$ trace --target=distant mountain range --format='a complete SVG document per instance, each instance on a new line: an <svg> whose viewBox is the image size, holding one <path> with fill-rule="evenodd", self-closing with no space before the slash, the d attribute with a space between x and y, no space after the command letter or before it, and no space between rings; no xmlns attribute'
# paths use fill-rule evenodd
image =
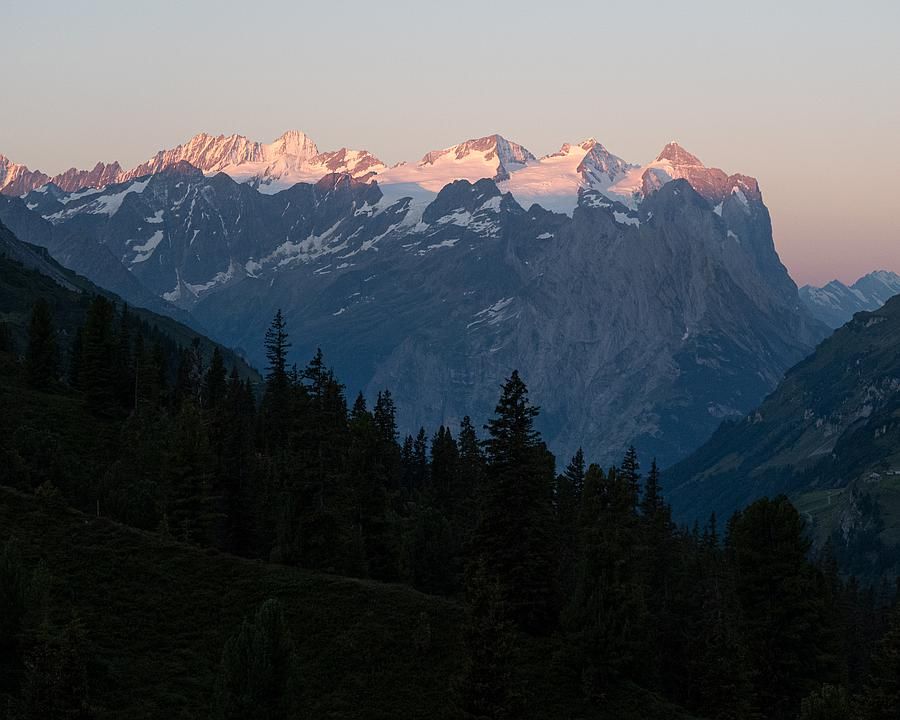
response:
<svg viewBox="0 0 900 720"><path fill-rule="evenodd" d="M875 310L882 306L888 299L900 292L900 276L892 272L882 270L866 274L849 287L836 279L821 287L807 285L800 288L800 297L812 314L831 328L837 328L850 320L856 312Z"/></svg>
<svg viewBox="0 0 900 720"><path fill-rule="evenodd" d="M369 153L346 149L324 154L303 133L290 132L268 145L242 138L202 135L117 176L117 183L75 188L86 179L75 171L17 197L25 173L0 196L0 218L24 239L48 248L55 258L138 304L175 305L221 342L240 349L260 367L263 331L278 307L286 312L298 362L304 362L320 345L352 393L389 387L397 398L403 432L488 416L502 378L518 367L542 408L542 428L555 451L564 456L581 445L596 461L616 461L630 442L667 464L683 457L709 436L723 418L745 414L775 386L785 369L805 356L828 331L809 313L775 251L768 214L756 179L708 167L676 143L667 144L652 163L642 166L626 162L593 140L562 146L560 152L539 159L521 145L494 134L428 153L417 163L386 167Z"/></svg>
<svg viewBox="0 0 900 720"><path fill-rule="evenodd" d="M684 177L705 197L719 204L735 185L752 197L760 195L754 179L707 167L676 143L669 143L654 161L644 166L627 163L592 138L576 144L564 143L559 151L539 159L521 145L496 134L469 140L447 148L429 152L416 163L399 163L390 167L366 150L341 149L322 153L305 133L292 129L267 145L240 135L214 136L202 132L178 147L161 151L128 171L117 163L99 163L91 170L71 169L52 177L0 156L0 193L19 197L50 183L67 194L87 188L99 188L151 175L185 162L210 175L223 172L239 182L248 184L269 195L301 182L312 183L333 172L365 180L376 179L384 194L394 200L407 196L429 200L451 181L492 178L504 192L511 192L524 208L536 202L546 209L571 213L577 204L578 190L594 189L631 207L667 181Z"/></svg>

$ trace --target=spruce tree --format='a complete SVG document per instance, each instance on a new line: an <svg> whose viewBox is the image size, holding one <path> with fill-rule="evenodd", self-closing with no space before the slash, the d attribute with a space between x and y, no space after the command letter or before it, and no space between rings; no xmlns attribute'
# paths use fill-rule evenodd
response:
<svg viewBox="0 0 900 720"><path fill-rule="evenodd" d="M6 322L0 322L0 353L7 353L14 354L16 351L16 344L13 335L10 323Z"/></svg>
<svg viewBox="0 0 900 720"><path fill-rule="evenodd" d="M860 700L860 720L896 720L900 715L900 606L893 610L891 626L879 644L873 657L869 676Z"/></svg>
<svg viewBox="0 0 900 720"><path fill-rule="evenodd" d="M503 386L495 414L486 427L489 437L484 443L487 457L486 475L481 500L481 510L473 544L479 561L484 563L487 573L498 581L512 619L523 628L536 633L549 632L554 627L556 615L555 600L556 536L552 502L552 487L554 480L554 461L533 425L540 409L529 402L527 387L514 370Z"/></svg>
<svg viewBox="0 0 900 720"><path fill-rule="evenodd" d="M461 422L458 439L459 459L459 479L460 485L459 496L474 501L482 489L482 483L484 475L484 455L474 426L469 416L465 416Z"/></svg>
<svg viewBox="0 0 900 720"><path fill-rule="evenodd" d="M850 702L847 692L843 687L826 684L802 700L801 705L799 720L847 720L852 716Z"/></svg>
<svg viewBox="0 0 900 720"><path fill-rule="evenodd" d="M775 720L793 720L802 699L822 683L836 679L837 670L824 597L824 584L807 558L810 542L806 536L803 520L785 496L758 500L729 522L728 548L737 576L737 591L742 611L742 630L748 645L749 661L753 669L757 709L766 717Z"/></svg>
<svg viewBox="0 0 900 720"><path fill-rule="evenodd" d="M285 319L279 307L266 333L264 345L268 364L266 378L267 386L277 389L281 389L287 385L287 353L291 345L288 339Z"/></svg>
<svg viewBox="0 0 900 720"><path fill-rule="evenodd" d="M203 384L203 390L204 406L207 408L216 408L225 398L227 390L227 381L226 370L221 352L217 345L213 351L209 366L206 371Z"/></svg>
<svg viewBox="0 0 900 720"><path fill-rule="evenodd" d="M282 450L286 447L291 431L291 389L292 385L287 365L287 353L290 346L284 316L279 308L265 335L265 351L268 364L261 409L260 423L263 446L273 451Z"/></svg>
<svg viewBox="0 0 900 720"><path fill-rule="evenodd" d="M81 387L81 370L83 359L83 328L80 326L76 329L74 338L68 354L68 382L71 387L78 389Z"/></svg>
<svg viewBox="0 0 900 720"><path fill-rule="evenodd" d="M193 402L184 402L175 421L173 441L165 459L164 472L164 484L166 491L166 509L168 526L175 537L186 542L209 543L214 528L219 519L217 515L218 500L214 493L213 480L214 458L209 446L207 431L199 410Z"/></svg>
<svg viewBox="0 0 900 720"><path fill-rule="evenodd" d="M585 466L583 451L579 448L561 475L557 475L554 496L559 538L559 567L560 589L562 598L569 598L574 590L575 578L575 566L578 554L577 543L577 518L584 486Z"/></svg>
<svg viewBox="0 0 900 720"><path fill-rule="evenodd" d="M621 465L618 471L619 478L625 483L626 489L633 508L635 508L639 505L641 475L637 452L633 445L627 449Z"/></svg>
<svg viewBox="0 0 900 720"><path fill-rule="evenodd" d="M51 385L57 378L58 366L58 351L51 313L49 305L45 299L41 298L34 303L30 318L28 336L28 344L25 359L26 371L29 384L34 388L45 389Z"/></svg>
<svg viewBox="0 0 900 720"><path fill-rule="evenodd" d="M524 691L516 673L514 624L509 618L500 583L490 577L484 564L478 563L471 571L466 594L467 604L466 622L463 629L466 657L463 674L457 684L457 703L461 716L470 720L514 720L523 716L524 704Z"/></svg>
<svg viewBox="0 0 900 720"><path fill-rule="evenodd" d="M637 534L628 481L619 478L614 467L606 475L597 465L591 465L586 472L578 519L578 542L579 554L576 567L574 591L563 615L563 624L569 638L570 660L588 698L595 699L601 697L611 684L636 665L646 629L646 613L642 586L636 558Z"/></svg>
<svg viewBox="0 0 900 720"><path fill-rule="evenodd" d="M279 600L270 599L265 601L251 618L245 619L238 633L229 639L224 649L214 695L212 716L218 720L285 720L296 715L297 707L297 675L295 646Z"/></svg>
<svg viewBox="0 0 900 720"><path fill-rule="evenodd" d="M459 513L465 511L460 507L466 499L461 491L460 482L459 453L458 446L450 430L442 425L432 439L430 478L430 484L433 489L435 500L445 513L455 521ZM424 437L420 445L424 448Z"/></svg>
<svg viewBox="0 0 900 720"><path fill-rule="evenodd" d="M115 394L115 386L116 370L113 364L114 346L113 323L114 309L111 303L103 297L98 295L91 302L82 334L83 349L81 366L79 372L79 384L85 394L85 401L89 409L97 415L116 415L119 409Z"/></svg>
<svg viewBox="0 0 900 720"><path fill-rule="evenodd" d="M28 581L19 546L15 541L9 540L0 549L0 703L16 694L21 675L22 641L27 605Z"/></svg>
<svg viewBox="0 0 900 720"><path fill-rule="evenodd" d="M87 639L85 630L77 619L73 619L60 633L54 633L46 627L40 629L35 646L30 651L25 661L25 671L17 717L23 720L89 720L95 717L90 701L87 669L88 661Z"/></svg>

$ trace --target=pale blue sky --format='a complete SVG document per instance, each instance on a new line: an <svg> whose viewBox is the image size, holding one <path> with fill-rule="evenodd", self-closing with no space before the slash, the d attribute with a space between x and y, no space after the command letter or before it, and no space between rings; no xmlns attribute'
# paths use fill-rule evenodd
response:
<svg viewBox="0 0 900 720"><path fill-rule="evenodd" d="M289 127L305 130L323 150L344 146L366 148L388 162L417 159L428 150L496 131L540 154L557 150L561 143L593 136L630 162L647 162L669 139L677 139L708 164L757 176L772 214L777 247L797 282L850 279L878 266L900 271L897 189L900 162L900 10L896 2L613 2L337 2L125 2L44 0L0 3L0 30L2 34L0 154L48 172L117 159L127 167L198 132L237 132L268 142Z"/></svg>

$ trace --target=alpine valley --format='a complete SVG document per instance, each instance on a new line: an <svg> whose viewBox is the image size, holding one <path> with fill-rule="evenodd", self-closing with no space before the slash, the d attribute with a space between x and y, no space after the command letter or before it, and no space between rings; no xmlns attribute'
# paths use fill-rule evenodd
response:
<svg viewBox="0 0 900 720"><path fill-rule="evenodd" d="M366 150L320 151L304 132L289 131L268 145L239 136L200 135L127 171L116 162L50 176L0 158L0 219L22 240L44 247L61 263L129 301L192 324L262 368L260 339L278 307L290 323L294 357L302 362L320 348L353 394L360 388L368 397L389 386L397 400L402 433L485 415L504 377L518 367L542 411L540 428L554 450L566 457L580 446L598 461L612 462L630 442L664 465L680 460L706 440L725 418L744 416L774 388L783 374L856 309L871 309L888 296L882 290L846 309L822 312L823 297L833 304L834 289L799 293L774 248L769 215L756 179L708 167L673 141L645 166L625 162L592 138L541 158L496 134L428 153L418 162L388 166Z"/></svg>

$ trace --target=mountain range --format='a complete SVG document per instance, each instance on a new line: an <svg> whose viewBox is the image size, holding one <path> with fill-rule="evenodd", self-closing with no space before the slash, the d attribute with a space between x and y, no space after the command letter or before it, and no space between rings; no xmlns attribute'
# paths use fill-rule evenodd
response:
<svg viewBox="0 0 900 720"><path fill-rule="evenodd" d="M872 272L860 278L849 287L838 280L834 280L821 287L807 285L800 288L800 297L812 314L831 328L837 328L849 321L856 312L877 310L889 299L900 292L900 276L893 272L881 270Z"/></svg>
<svg viewBox="0 0 900 720"><path fill-rule="evenodd" d="M305 133L291 129L268 145L236 134L213 136L202 132L175 148L160 151L128 171L117 162L98 162L92 170L71 169L52 177L38 170L33 171L0 155L0 193L19 197L49 184L65 192L104 187L151 175L185 162L211 176L222 171L241 183L247 183L270 195L300 182L315 182L330 173L342 173L358 179L376 179L384 193L394 199L407 196L432 200L443 187L456 180L494 179L502 190L511 192L525 208L536 202L547 209L572 213L577 203L577 194L580 189L595 189L633 208L642 198L672 179L685 178L706 198L718 204L737 185L749 195L760 195L754 179L739 175L730 176L718 169L707 167L675 142L668 143L654 161L643 166L627 163L592 138L579 143L564 143L558 152L538 158L521 145L494 134L426 153L417 163L402 162L389 167L368 151L343 148L323 153Z"/></svg>
<svg viewBox="0 0 900 720"><path fill-rule="evenodd" d="M563 456L581 445L597 460L612 462L632 442L665 464L682 458L708 437L723 418L744 414L773 389L784 370L805 356L829 331L804 306L773 245L769 215L756 179L708 167L676 143L667 144L653 162L641 167L624 161L593 140L562 146L560 152L540 159L518 144L494 134L426 154L419 163L388 167L364 151L321 152L304 134L291 131L267 146L238 136L199 136L119 176L116 183L77 189L47 181L21 198L10 188L0 200L0 216L22 239L47 248L55 258L134 303L178 309L218 341L247 350L248 358L261 367L260 339L276 308L286 312L298 363L322 348L351 393L393 389L403 432L487 416L502 378L518 367L542 408L542 431Z"/></svg>

